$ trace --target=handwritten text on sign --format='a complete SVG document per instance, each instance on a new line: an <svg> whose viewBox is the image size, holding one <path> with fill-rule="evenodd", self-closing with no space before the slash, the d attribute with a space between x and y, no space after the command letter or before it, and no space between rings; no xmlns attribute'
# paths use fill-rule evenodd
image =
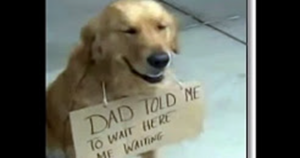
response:
<svg viewBox="0 0 300 158"><path fill-rule="evenodd" d="M112 102L109 102L109 106L105 108L101 105L91 107L76 111L70 113L73 137L75 148L77 158L110 158L123 157L126 155L133 155L142 153L159 147L168 144L175 143L184 139L192 138L198 135L202 131L203 111L203 99L202 86L198 83L188 83L182 89L176 88L167 89L152 96L144 97L137 97L127 98Z"/></svg>

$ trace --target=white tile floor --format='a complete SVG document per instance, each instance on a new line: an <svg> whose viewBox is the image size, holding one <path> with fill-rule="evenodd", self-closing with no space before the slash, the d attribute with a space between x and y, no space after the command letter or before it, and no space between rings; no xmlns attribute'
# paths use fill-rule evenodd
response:
<svg viewBox="0 0 300 158"><path fill-rule="evenodd" d="M206 90L208 117L207 115L205 126L205 132L195 140L190 141L186 141L180 144L167 147L164 153L165 158L245 158L246 156L246 46L229 38L228 37L205 26L200 26L181 32L180 42L181 46L181 55L177 56L173 65L177 72L178 77L184 81L195 80L202 81ZM61 70L57 70L46 74L47 78L47 84L52 81ZM234 27L241 27L239 26L231 26Z"/></svg>

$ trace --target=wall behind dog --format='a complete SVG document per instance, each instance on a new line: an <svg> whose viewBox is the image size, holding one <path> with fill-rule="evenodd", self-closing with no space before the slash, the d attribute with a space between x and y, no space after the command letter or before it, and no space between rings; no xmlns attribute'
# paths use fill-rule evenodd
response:
<svg viewBox="0 0 300 158"><path fill-rule="evenodd" d="M199 18L204 21L212 21L225 19L229 17L236 16L238 16L242 18L246 18L247 16L247 0L161 0L167 2L191 13Z"/></svg>

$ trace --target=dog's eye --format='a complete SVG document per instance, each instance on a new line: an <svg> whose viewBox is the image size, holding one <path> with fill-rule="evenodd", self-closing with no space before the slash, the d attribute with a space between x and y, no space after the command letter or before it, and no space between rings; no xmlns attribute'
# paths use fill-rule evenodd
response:
<svg viewBox="0 0 300 158"><path fill-rule="evenodd" d="M159 25L157 26L158 30L162 30L166 29L166 26L164 25Z"/></svg>
<svg viewBox="0 0 300 158"><path fill-rule="evenodd" d="M134 28L130 28L129 29L122 31L125 33L130 34L134 35L132 34L137 34L138 31Z"/></svg>

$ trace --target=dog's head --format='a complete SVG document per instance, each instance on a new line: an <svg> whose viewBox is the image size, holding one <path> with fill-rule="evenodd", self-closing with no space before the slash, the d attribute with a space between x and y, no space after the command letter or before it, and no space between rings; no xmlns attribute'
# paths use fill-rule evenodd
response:
<svg viewBox="0 0 300 158"><path fill-rule="evenodd" d="M128 68L127 70L136 77L137 77L149 83L157 83L164 79L164 73L169 66L172 60L172 56L178 52L177 35L178 31L176 19L160 4L152 0L119 0L106 7L101 15L91 20L89 24L82 29L81 37L83 42L86 46L91 47L92 57L96 62L105 59L112 59L112 62L117 62L118 64L123 66L123 71L125 71L124 67Z"/></svg>

